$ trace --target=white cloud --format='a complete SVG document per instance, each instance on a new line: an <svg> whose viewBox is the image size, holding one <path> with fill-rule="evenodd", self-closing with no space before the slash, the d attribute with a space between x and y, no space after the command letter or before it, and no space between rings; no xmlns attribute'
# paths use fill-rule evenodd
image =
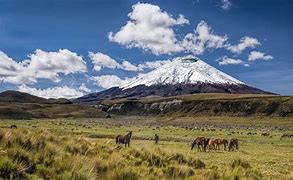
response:
<svg viewBox="0 0 293 180"><path fill-rule="evenodd" d="M88 93L92 91L88 88L86 86L83 82L79 88L79 91Z"/></svg>
<svg viewBox="0 0 293 180"><path fill-rule="evenodd" d="M221 8L224 10L228 10L232 7L232 3L231 0L221 0Z"/></svg>
<svg viewBox="0 0 293 180"><path fill-rule="evenodd" d="M237 65L242 64L246 66L250 66L249 65L244 63L243 61L239 59L235 59L227 57L228 56L224 56L222 57L217 60L220 66L221 65Z"/></svg>
<svg viewBox="0 0 293 180"><path fill-rule="evenodd" d="M273 59L273 56L269 55L267 55L264 53L256 51L251 51L253 52L250 52L248 59L250 61L254 61L258 59L261 60L269 60Z"/></svg>
<svg viewBox="0 0 293 180"><path fill-rule="evenodd" d="M129 48L134 48L132 47L140 48L147 51L151 51L152 53L157 55L162 54L169 54L174 52L178 52L182 51L182 47L180 45L172 28L174 26L188 24L189 22L183 15L179 15L179 18L175 19L171 15L166 12L161 10L159 6L154 5L146 3L137 3L132 6L132 11L127 15L130 19L117 33L110 32L108 37L111 42L116 42Z"/></svg>
<svg viewBox="0 0 293 180"><path fill-rule="evenodd" d="M120 67L120 64L113 59L109 56L105 54L101 53L97 53L89 52L89 56L92 61L94 65L94 70L96 71L100 71L103 67L112 68L112 69Z"/></svg>
<svg viewBox="0 0 293 180"><path fill-rule="evenodd" d="M56 52L48 52L38 49L34 53L29 55L28 59L18 62L7 56L4 52L0 51L0 71L1 69L0 77L0 81L15 84L32 84L37 82L37 79L48 79L55 82L60 82L59 74L65 74L65 75L73 73L86 72L86 64L82 57L77 55L77 54L66 49L61 49Z"/></svg>
<svg viewBox="0 0 293 180"><path fill-rule="evenodd" d="M82 88L86 88L83 84L84 87L77 89L71 88L67 86L57 87L52 87L44 89L41 89L29 87L25 85L20 85L17 90L23 92L24 92L41 97L46 98L68 98L66 99L76 98L84 95L88 92L83 89L82 91Z"/></svg>
<svg viewBox="0 0 293 180"><path fill-rule="evenodd" d="M157 60L155 61L148 61L138 65L139 70L142 71L145 69L154 69L159 67L171 61L169 60Z"/></svg>
<svg viewBox="0 0 293 180"><path fill-rule="evenodd" d="M91 77L91 81L92 79L95 83L97 85L100 87L108 89L106 88L108 88L120 86L126 81L122 79L115 75L103 75L101 76L97 76Z"/></svg>
<svg viewBox="0 0 293 180"><path fill-rule="evenodd" d="M123 68L122 69L129 71L138 71L139 70L137 66L134 65L129 62L124 60L121 65Z"/></svg>
<svg viewBox="0 0 293 180"><path fill-rule="evenodd" d="M262 45L261 44L256 38L245 36L240 39L240 43L236 45L231 45L227 46L227 49L234 53L239 53L237 54L243 53L241 52L247 48L254 48L258 45Z"/></svg>
<svg viewBox="0 0 293 180"><path fill-rule="evenodd" d="M183 40L181 45L185 50L191 52L195 55L197 55L202 54L205 50L210 48L211 49L222 48L225 46L225 42L228 40L227 36L219 36L213 33L212 29L211 28L205 21L201 21L197 26L193 33L188 33Z"/></svg>
<svg viewBox="0 0 293 180"><path fill-rule="evenodd" d="M124 60L122 63L123 64L118 63L117 61L113 59L109 56L105 54L99 52L97 53L89 52L89 56L92 61L94 65L94 70L96 71L100 71L103 67L114 69L121 69L129 71L138 71L138 67L137 67L129 62Z"/></svg>

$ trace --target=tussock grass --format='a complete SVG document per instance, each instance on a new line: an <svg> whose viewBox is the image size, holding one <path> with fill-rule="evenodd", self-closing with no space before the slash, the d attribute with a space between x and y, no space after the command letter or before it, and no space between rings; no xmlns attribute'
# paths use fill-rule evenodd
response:
<svg viewBox="0 0 293 180"><path fill-rule="evenodd" d="M195 157L188 156L183 153L165 150L159 147L153 148L138 147L122 148L117 147L113 141L103 140L93 142L80 135L61 135L55 132L45 129L17 128L19 129L0 129L0 178L7 179L11 178L26 179L37 179L35 178L49 179L125 179L129 180L134 179L191 179L195 178L200 179L226 178L237 177L241 178L254 177L262 177L260 173L252 168L247 162L237 159L231 163L231 165L224 168L224 170L217 167L207 168L205 163L201 160Z"/></svg>
<svg viewBox="0 0 293 180"><path fill-rule="evenodd" d="M84 179L270 179L289 179L293 177L291 172L293 159L292 152L293 144L290 138L279 139L284 133L293 134L289 131L269 131L266 127L258 128L242 129L229 127L225 128L198 126L192 128L184 126L156 125L120 124L121 120L112 124L108 121L102 121L86 120L82 121L59 119L57 120L0 121L0 179ZM214 138L238 138L240 142L240 150L233 152L224 151L222 145L220 151L212 151L208 153L200 152L190 150L190 143L198 136ZM125 134L127 130L132 130L134 135L129 148L122 148L116 145L113 138L118 134ZM159 134L161 140L157 146L152 139L155 132ZM16 124L18 129L10 129L11 124ZM261 136L265 132L271 134L268 136Z"/></svg>

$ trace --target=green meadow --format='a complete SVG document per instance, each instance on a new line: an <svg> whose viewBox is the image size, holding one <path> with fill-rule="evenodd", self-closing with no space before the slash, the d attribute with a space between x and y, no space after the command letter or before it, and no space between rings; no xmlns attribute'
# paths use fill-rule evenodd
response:
<svg viewBox="0 0 293 180"><path fill-rule="evenodd" d="M265 119L260 120L255 126L249 126L249 120L240 120L229 117L221 119L221 117L213 118L201 118L192 120L188 118L182 119L151 117L114 117L101 119L81 119L7 120L0 120L0 179L113 179L235 179L293 179L293 138L280 138L284 134L293 134L293 132L284 128L274 128L277 127L292 127L292 119L277 120L273 119L269 122ZM199 136L212 138L239 139L239 150L230 152L224 150L222 145L219 151L199 152L195 149L190 151L192 141ZM122 146L117 146L115 142L115 136L119 134L125 135L129 129L134 133L129 149ZM160 136L159 144L154 145L154 133ZM10 129L11 124L17 125L17 129ZM269 134L264 137L263 133Z"/></svg>

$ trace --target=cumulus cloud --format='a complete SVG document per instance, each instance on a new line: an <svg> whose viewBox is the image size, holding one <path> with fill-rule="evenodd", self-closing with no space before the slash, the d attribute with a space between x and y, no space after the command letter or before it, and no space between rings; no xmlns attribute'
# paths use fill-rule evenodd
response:
<svg viewBox="0 0 293 180"><path fill-rule="evenodd" d="M162 54L169 54L174 52L178 52L182 51L182 47L180 45L172 28L174 26L178 26L190 23L183 15L179 15L177 19L173 18L171 14L161 10L159 6L154 5L146 3L137 3L132 6L132 11L127 15L130 19L117 33L110 32L108 36L110 41L115 42L130 48L136 47L147 51L151 51L152 53L157 55Z"/></svg>
<svg viewBox="0 0 293 180"><path fill-rule="evenodd" d="M97 85L100 87L104 88L108 88L120 86L126 81L122 79L115 75L103 75L101 76L97 76L91 77L91 81L92 79L95 83Z"/></svg>
<svg viewBox="0 0 293 180"><path fill-rule="evenodd" d="M226 56L224 56L222 57L217 60L220 66L221 65L240 65L249 66L249 64L245 63L240 59L236 59L230 58Z"/></svg>
<svg viewBox="0 0 293 180"><path fill-rule="evenodd" d="M227 49L232 52L235 53L239 53L237 54L243 53L241 52L247 48L254 48L258 45L262 45L261 44L256 38L245 36L240 39L240 43L236 45L231 45L227 46Z"/></svg>
<svg viewBox="0 0 293 180"><path fill-rule="evenodd" d="M138 67L137 67L129 62L124 60L122 63L123 64L118 63L117 61L113 59L109 56L105 54L99 52L97 53L89 52L89 57L94 65L94 70L96 71L100 71L103 67L114 69L121 69L129 71L138 71Z"/></svg>
<svg viewBox="0 0 293 180"><path fill-rule="evenodd" d="M193 33L188 33L184 38L181 44L185 51L191 52L195 55L197 55L202 54L205 50L210 48L211 49L223 48L224 47L227 40L228 39L226 35L225 36L221 36L214 34L211 28L205 21L201 21L197 26Z"/></svg>
<svg viewBox="0 0 293 180"><path fill-rule="evenodd" d="M38 49L36 51L28 56L28 59L18 62L7 56L4 52L0 51L0 81L15 84L32 84L37 82L37 79L47 79L56 82L60 81L59 75L62 74L68 75L73 73L86 72L86 64L82 57L77 55L77 54L66 49L61 49L56 52L48 52Z"/></svg>
<svg viewBox="0 0 293 180"><path fill-rule="evenodd" d="M41 97L46 98L68 98L66 99L76 98L85 95L88 91L88 90L84 84L77 89L71 88L67 86L57 87L51 87L44 89L42 89L30 87L26 85L20 85L17 90L23 92L24 92Z"/></svg>
<svg viewBox="0 0 293 180"><path fill-rule="evenodd" d="M228 10L232 7L232 3L231 0L221 0L221 8L224 10Z"/></svg>
<svg viewBox="0 0 293 180"><path fill-rule="evenodd" d="M251 51L253 52L250 52L248 59L250 61L254 61L259 59L260 60L269 60L273 59L273 56L269 55L267 55L264 53L256 51Z"/></svg>

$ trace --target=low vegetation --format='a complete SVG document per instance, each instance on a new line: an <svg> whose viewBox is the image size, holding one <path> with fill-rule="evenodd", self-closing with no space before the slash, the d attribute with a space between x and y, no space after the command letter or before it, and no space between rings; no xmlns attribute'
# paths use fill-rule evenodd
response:
<svg viewBox="0 0 293 180"><path fill-rule="evenodd" d="M293 145L292 140L288 138L280 140L281 132L270 133L274 137L263 136L257 130L258 135L247 135L249 131L241 130L233 135L241 140L239 151L234 152L224 151L222 146L220 151L202 152L190 151L190 144L194 137L198 136L221 137L229 137L231 130L227 131L217 129L213 131L206 131L167 126L158 128L149 126L125 126L117 124L110 126L104 122L89 120L80 121L70 120L53 120L9 121L5 120L0 122L0 178L7 179L11 178L26 179L107 179L219 179L239 179L243 178L254 179L266 179L270 177L281 179L292 178L290 171L293 167L292 149ZM117 134L125 134L130 128L134 133L130 148L117 146L113 138ZM154 132L160 134L161 140L157 146L152 140ZM10 129L12 123L18 127ZM102 138L91 138L100 136L106 135Z"/></svg>

